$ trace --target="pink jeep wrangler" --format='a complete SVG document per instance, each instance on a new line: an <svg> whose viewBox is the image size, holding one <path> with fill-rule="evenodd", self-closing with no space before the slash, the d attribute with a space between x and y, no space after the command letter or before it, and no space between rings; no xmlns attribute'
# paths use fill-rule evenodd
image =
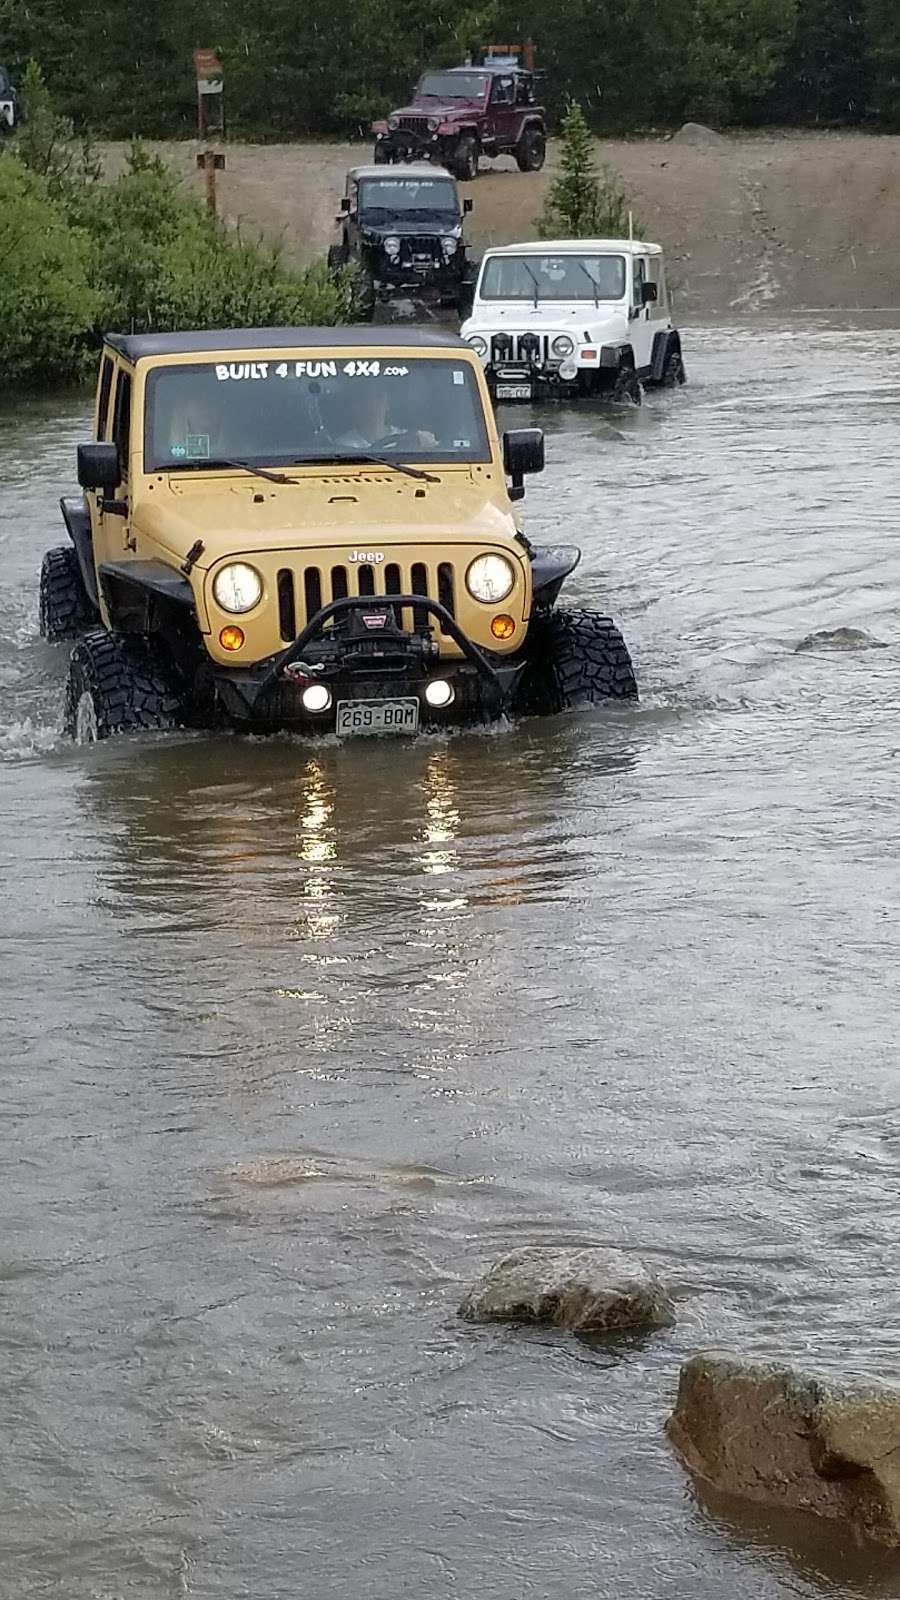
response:
<svg viewBox="0 0 900 1600"><path fill-rule="evenodd" d="M419 81L410 104L395 111L385 120L373 123L375 163L432 160L448 168L458 179L471 180L477 176L479 156L514 155L520 171L537 171L545 164L546 132L544 109L535 102L535 75L521 68L515 58L494 59L483 66L469 66L426 72Z"/></svg>

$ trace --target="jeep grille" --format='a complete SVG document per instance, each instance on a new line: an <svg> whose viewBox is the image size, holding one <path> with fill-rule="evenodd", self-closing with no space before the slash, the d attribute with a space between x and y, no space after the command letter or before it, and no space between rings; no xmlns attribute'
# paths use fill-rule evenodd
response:
<svg viewBox="0 0 900 1600"><path fill-rule="evenodd" d="M423 135L429 133L428 124L429 117L420 115L403 115L399 118L401 127Z"/></svg>
<svg viewBox="0 0 900 1600"><path fill-rule="evenodd" d="M292 642L318 610L335 600L360 595L365 596L407 593L435 599L455 617L455 571L451 562L430 563L415 561L408 564L403 563L306 566L295 569L283 568L277 572L277 586L280 635L285 642ZM415 607L397 607L398 624L409 631L434 625L427 612Z"/></svg>

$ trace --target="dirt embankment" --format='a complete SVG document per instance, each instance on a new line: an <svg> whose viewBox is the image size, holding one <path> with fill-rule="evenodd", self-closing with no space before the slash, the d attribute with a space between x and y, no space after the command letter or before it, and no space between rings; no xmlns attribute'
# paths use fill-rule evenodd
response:
<svg viewBox="0 0 900 1600"><path fill-rule="evenodd" d="M775 133L691 142L679 138L598 142L598 157L618 170L633 193L646 235L665 244L682 314L692 317L800 310L900 307L900 136ZM223 214L250 233L281 239L290 258L300 263L321 252L335 235L334 220L347 167L368 159L368 146L347 144L228 145L226 171L220 175ZM531 236L547 182L556 171L557 149L551 145L547 166L541 174L520 174L509 160L487 166L469 191L475 201L470 230L475 249ZM195 143L153 146L201 193ZM121 167L125 146L104 146L108 172Z"/></svg>

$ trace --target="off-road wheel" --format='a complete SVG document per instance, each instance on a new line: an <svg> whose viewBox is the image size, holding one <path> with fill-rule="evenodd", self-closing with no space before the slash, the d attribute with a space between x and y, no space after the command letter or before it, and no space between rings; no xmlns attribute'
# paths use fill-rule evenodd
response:
<svg viewBox="0 0 900 1600"><path fill-rule="evenodd" d="M144 637L92 630L76 643L70 660L65 699L65 730L76 743L89 744L125 731L174 729L183 719L183 705L173 672Z"/></svg>
<svg viewBox="0 0 900 1600"><path fill-rule="evenodd" d="M640 381L634 368L629 366L622 365L618 370L613 384L608 396L612 403L621 404L631 403L638 406L642 404L642 389Z"/></svg>
<svg viewBox="0 0 900 1600"><path fill-rule="evenodd" d="M532 620L529 635L533 665L526 696L528 709L553 712L608 700L635 700L639 694L629 653L620 631L610 618L589 612L558 610Z"/></svg>
<svg viewBox="0 0 900 1600"><path fill-rule="evenodd" d="M389 164L389 158L388 153L382 141L377 141L374 146L373 153L373 164Z"/></svg>
<svg viewBox="0 0 900 1600"><path fill-rule="evenodd" d="M513 153L520 171L525 172L542 170L546 155L546 136L540 128L530 127L523 131Z"/></svg>
<svg viewBox="0 0 900 1600"><path fill-rule="evenodd" d="M345 246L342 243L329 246L327 253L327 265L330 272L334 275L341 270L347 263L347 254Z"/></svg>
<svg viewBox="0 0 900 1600"><path fill-rule="evenodd" d="M668 355L661 378L659 382L659 387L668 388L684 385L687 381L686 372L681 351L675 350Z"/></svg>
<svg viewBox="0 0 900 1600"><path fill-rule="evenodd" d="M478 165L479 149L477 139L472 135L463 135L458 142L452 158L452 170L457 178L463 181L473 181L478 175Z"/></svg>
<svg viewBox="0 0 900 1600"><path fill-rule="evenodd" d="M97 622L97 612L85 588L76 551L71 545L51 549L43 559L40 576L39 595L39 622L41 635L51 641L75 638Z"/></svg>

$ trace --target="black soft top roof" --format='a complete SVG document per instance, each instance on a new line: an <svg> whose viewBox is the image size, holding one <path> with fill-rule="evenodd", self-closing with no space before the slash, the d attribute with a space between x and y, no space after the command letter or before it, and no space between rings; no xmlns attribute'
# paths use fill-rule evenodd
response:
<svg viewBox="0 0 900 1600"><path fill-rule="evenodd" d="M218 351L249 352L262 349L336 347L365 347L391 350L415 348L439 348L470 349L465 341L455 335L424 328L405 329L396 325L377 327L352 325L341 327L262 328L139 334L107 333L104 341L132 363L147 357L181 354L187 355Z"/></svg>

